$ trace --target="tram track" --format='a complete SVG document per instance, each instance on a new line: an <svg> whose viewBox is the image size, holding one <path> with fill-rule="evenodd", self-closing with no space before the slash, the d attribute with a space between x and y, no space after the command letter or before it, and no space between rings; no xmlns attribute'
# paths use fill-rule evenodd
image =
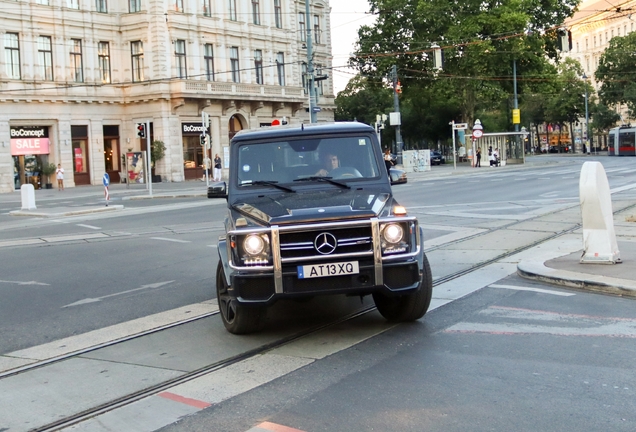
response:
<svg viewBox="0 0 636 432"><path fill-rule="evenodd" d="M242 361L247 360L271 350L307 337L313 334L341 324L374 311L375 307L371 306L356 311L329 322L314 326L233 356L220 360L173 378L82 411L34 428L30 431L57 431L113 410L117 409L213 372L221 370ZM10 370L0 374L0 381L10 377L74 358L135 339L139 339L216 315L218 311L208 313L115 340L107 342L77 351ZM437 286L469 274L496 262L580 229L581 223L576 223L544 238L528 243L489 259L480 262L434 280L433 287ZM426 250L428 252L454 245L486 235L512 228L516 225L536 219L546 215L538 215L521 221L517 221L446 243ZM616 210L614 214L635 208L636 203ZM561 211L567 210L579 205L565 206Z"/></svg>

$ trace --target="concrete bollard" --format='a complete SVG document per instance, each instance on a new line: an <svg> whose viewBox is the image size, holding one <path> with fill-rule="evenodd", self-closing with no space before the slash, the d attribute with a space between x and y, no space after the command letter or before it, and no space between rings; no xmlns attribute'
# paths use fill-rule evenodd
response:
<svg viewBox="0 0 636 432"><path fill-rule="evenodd" d="M22 205L21 210L31 210L36 209L35 197L34 190L34 186L31 184L25 184L21 186L21 201Z"/></svg>
<svg viewBox="0 0 636 432"><path fill-rule="evenodd" d="M621 261L614 228L611 195L605 170L600 162L585 162L581 170L579 187L583 232L583 254L580 260L581 263L615 264Z"/></svg>

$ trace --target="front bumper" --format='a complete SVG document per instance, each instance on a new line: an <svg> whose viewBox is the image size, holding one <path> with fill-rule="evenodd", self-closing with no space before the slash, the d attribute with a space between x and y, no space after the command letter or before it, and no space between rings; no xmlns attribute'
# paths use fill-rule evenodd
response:
<svg viewBox="0 0 636 432"><path fill-rule="evenodd" d="M358 257L359 274L302 279L298 277L297 266L303 262L282 263L266 268L238 268L230 265L227 243L222 240L219 244L219 257L223 264L224 271L229 288L228 295L242 304L268 305L282 298L289 298L333 294L362 295L380 292L386 295L399 295L418 289L420 285L424 253L420 245L422 229L418 227L415 241L417 246L415 251L400 257L382 257L378 249L372 256ZM331 262L343 262L351 260L351 257L342 257Z"/></svg>

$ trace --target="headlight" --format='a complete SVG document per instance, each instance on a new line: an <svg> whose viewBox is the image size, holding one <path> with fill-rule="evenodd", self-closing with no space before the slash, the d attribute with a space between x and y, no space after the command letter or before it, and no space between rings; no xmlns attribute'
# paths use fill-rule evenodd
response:
<svg viewBox="0 0 636 432"><path fill-rule="evenodd" d="M383 237L386 242L394 244L399 242L402 240L404 233L403 229L401 225L395 224L389 224L384 227L383 233Z"/></svg>
<svg viewBox="0 0 636 432"><path fill-rule="evenodd" d="M265 243L263 239L260 235L253 234L245 237L243 244L243 248L245 252L249 255L254 256L259 255L263 252L265 247Z"/></svg>

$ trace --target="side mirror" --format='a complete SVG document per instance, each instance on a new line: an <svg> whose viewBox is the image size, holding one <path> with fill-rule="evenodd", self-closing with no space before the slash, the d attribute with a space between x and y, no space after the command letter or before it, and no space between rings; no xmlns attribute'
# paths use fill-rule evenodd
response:
<svg viewBox="0 0 636 432"><path fill-rule="evenodd" d="M226 182L218 182L209 186L207 192L207 197L210 198L226 198L227 196L227 187Z"/></svg>

